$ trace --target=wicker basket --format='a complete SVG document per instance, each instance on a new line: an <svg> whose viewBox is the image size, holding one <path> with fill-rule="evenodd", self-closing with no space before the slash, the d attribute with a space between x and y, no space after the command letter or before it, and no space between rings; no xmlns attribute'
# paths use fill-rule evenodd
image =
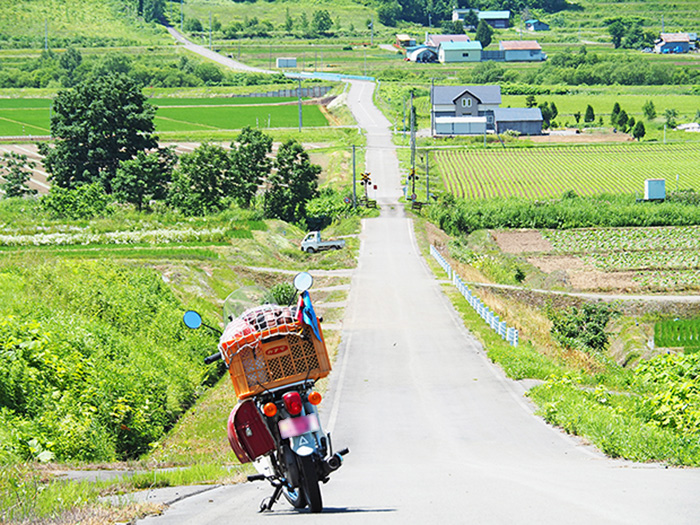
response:
<svg viewBox="0 0 700 525"><path fill-rule="evenodd" d="M243 399L260 393L266 390L307 379L318 379L326 376L330 373L331 367L323 335L318 340L308 325L303 325L302 335L290 334L262 340L259 346L243 348L230 358L229 373L238 398Z"/></svg>

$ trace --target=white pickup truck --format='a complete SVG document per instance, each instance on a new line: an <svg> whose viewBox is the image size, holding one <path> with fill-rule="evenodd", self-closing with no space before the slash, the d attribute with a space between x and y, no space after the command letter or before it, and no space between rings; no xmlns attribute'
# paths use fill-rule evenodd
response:
<svg viewBox="0 0 700 525"><path fill-rule="evenodd" d="M313 253L325 250L334 249L338 250L345 247L345 240L332 240L322 241L320 232L314 231L306 235L301 244L301 250L307 253Z"/></svg>

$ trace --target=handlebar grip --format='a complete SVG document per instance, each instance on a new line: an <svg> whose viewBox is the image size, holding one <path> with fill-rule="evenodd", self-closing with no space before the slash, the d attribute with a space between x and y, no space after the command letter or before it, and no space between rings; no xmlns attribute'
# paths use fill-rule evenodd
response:
<svg viewBox="0 0 700 525"><path fill-rule="evenodd" d="M205 358L204 361L205 364L210 364L222 358L221 352L217 352L217 353L211 355Z"/></svg>

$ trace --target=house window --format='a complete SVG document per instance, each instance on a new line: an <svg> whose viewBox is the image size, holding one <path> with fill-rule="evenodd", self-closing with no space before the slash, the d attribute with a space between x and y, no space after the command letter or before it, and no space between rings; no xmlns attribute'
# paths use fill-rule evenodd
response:
<svg viewBox="0 0 700 525"><path fill-rule="evenodd" d="M493 116L489 115L487 117L487 121L489 124L493 124L494 119Z"/></svg>
<svg viewBox="0 0 700 525"><path fill-rule="evenodd" d="M472 105L472 99L468 98L464 98L461 102L462 107L465 107L470 108Z"/></svg>
<svg viewBox="0 0 700 525"><path fill-rule="evenodd" d="M470 57L469 56L469 54L467 51L466 53L462 53L462 56L466 58Z"/></svg>

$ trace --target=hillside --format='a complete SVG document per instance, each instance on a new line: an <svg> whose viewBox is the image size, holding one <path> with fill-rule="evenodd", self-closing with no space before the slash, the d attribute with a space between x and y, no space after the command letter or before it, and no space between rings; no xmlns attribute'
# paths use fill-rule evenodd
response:
<svg viewBox="0 0 700 525"><path fill-rule="evenodd" d="M71 45L90 47L100 47L139 45L170 42L164 29L150 24L146 24L135 15L133 2L120 2L116 0L1 0L0 5L0 48L44 48L46 38L50 48L61 48Z"/></svg>

